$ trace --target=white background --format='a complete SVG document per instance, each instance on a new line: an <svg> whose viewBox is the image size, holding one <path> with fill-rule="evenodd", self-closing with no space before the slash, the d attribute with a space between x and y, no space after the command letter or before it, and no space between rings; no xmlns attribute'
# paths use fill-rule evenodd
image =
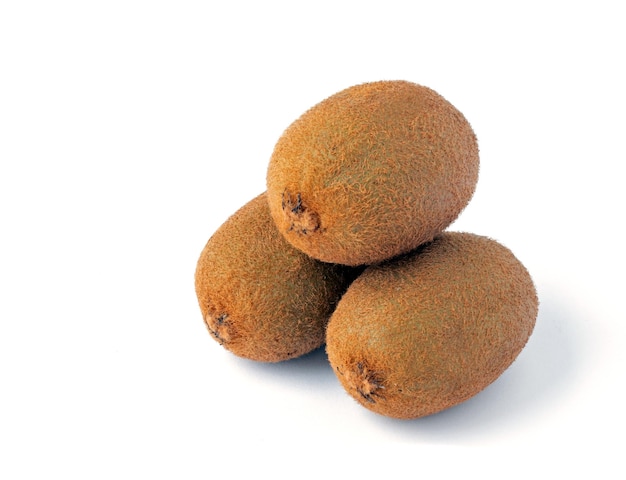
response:
<svg viewBox="0 0 626 480"><path fill-rule="evenodd" d="M623 478L625 339L623 209L625 138L624 14L619 1L414 2L138 1L7 1L0 3L0 475L2 479L49 478L319 478L404 477L449 478L477 474L487 477ZM211 339L202 322L193 287L194 264L207 239L232 212L265 189L265 172L274 144L284 129L311 105L350 85L381 79L406 79L434 88L461 110L475 128L481 151L481 176L473 200L452 228L491 236L511 248L533 275L542 302L535 332L517 361L489 388L459 407L416 421L391 420L368 412L342 391L321 350L300 359L269 366L236 358Z"/></svg>

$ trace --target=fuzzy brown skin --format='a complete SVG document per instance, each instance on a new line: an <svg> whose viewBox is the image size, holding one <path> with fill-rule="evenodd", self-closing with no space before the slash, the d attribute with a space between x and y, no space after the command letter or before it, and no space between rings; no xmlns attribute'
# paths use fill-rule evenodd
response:
<svg viewBox="0 0 626 480"><path fill-rule="evenodd" d="M276 362L300 356L323 345L327 321L336 304L355 274L354 269L320 262L307 256L287 243L276 228L270 216L265 192L237 211L212 235L200 255L195 274L195 288L202 315L212 337L231 352L241 357L264 362Z"/></svg>
<svg viewBox="0 0 626 480"><path fill-rule="evenodd" d="M431 89L405 81L381 81L354 86L333 95L307 111L286 130L276 144L267 170L267 189L271 213L279 229L293 246L320 260L349 265L373 264L412 250L441 232L455 220L471 199L478 179L479 161L477 141L471 126L456 108Z"/></svg>
<svg viewBox="0 0 626 480"><path fill-rule="evenodd" d="M533 330L538 310L538 301L534 284L526 269L507 248L489 238L467 233L445 232L414 252L377 266L368 267L351 285L339 303L328 324L326 347L330 363L344 388L363 406L382 415L405 419L426 416L459 404L478 393L499 377L521 352Z"/></svg>

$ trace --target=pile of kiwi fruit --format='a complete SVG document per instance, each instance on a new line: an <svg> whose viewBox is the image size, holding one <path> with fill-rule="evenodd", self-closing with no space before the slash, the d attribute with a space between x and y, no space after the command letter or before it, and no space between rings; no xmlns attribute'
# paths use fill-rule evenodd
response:
<svg viewBox="0 0 626 480"><path fill-rule="evenodd" d="M347 393L368 410L393 418L412 419L440 412L471 398L498 378L519 355L533 331L538 311L538 296L529 272L508 248L487 236L447 229L471 201L478 181L479 153L475 132L460 111L433 89L408 81L388 80L353 85L325 99L298 117L278 139L268 164L265 192L251 199L215 231L200 254L195 273L195 289L202 315L211 337L237 356L260 362L278 362L296 358L324 346L332 369Z"/></svg>

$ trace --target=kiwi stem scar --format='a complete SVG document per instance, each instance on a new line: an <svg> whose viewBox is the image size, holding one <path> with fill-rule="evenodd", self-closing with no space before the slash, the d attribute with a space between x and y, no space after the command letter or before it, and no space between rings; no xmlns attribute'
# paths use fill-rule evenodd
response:
<svg viewBox="0 0 626 480"><path fill-rule="evenodd" d="M224 313L215 316L208 313L206 316L206 320L205 322L211 334L217 339L220 344L224 344L230 340L230 335L228 331L229 324L228 319L228 314Z"/></svg>
<svg viewBox="0 0 626 480"><path fill-rule="evenodd" d="M320 227L320 222L319 215L310 209L303 203L301 193L297 193L294 197L285 190L282 195L282 201L281 205L285 216L290 226L288 231L294 231L299 234L306 235L309 233L317 231Z"/></svg>
<svg viewBox="0 0 626 480"><path fill-rule="evenodd" d="M349 386L355 389L361 398L368 403L376 403L376 397L383 398L381 390L385 389L383 382L375 372L369 369L361 362L357 362L356 368L350 369L344 375ZM341 371L337 369L339 373L343 375Z"/></svg>

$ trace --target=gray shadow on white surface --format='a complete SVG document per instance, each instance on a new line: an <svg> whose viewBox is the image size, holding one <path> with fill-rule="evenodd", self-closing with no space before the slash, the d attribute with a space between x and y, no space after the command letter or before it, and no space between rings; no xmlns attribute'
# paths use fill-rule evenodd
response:
<svg viewBox="0 0 626 480"><path fill-rule="evenodd" d="M536 325L527 345L511 366L493 383L474 397L459 405L434 415L414 420L400 420L389 418L370 412L353 401L355 415L360 415L362 421L390 436L405 441L422 441L452 444L466 444L500 436L504 431L508 435L514 435L516 428L534 417L558 408L559 400L574 388L579 378L579 367L585 360L581 352L586 350L580 330L581 320L565 308L566 302L552 292L546 291L540 298L540 307ZM242 368L264 382L276 382L283 387L310 390L335 396L341 387L328 362L325 347L320 348L299 358L274 364L263 364L241 359L236 360Z"/></svg>
<svg viewBox="0 0 626 480"><path fill-rule="evenodd" d="M376 424L405 439L410 438L456 444L466 444L474 440L479 441L504 433L514 437L516 427L558 407L560 400L573 390L580 377L580 367L585 360L581 353L586 350L580 330L581 320L565 308L565 303L552 292L547 292L542 296L540 291L540 307L535 329L525 348L511 366L493 383L474 397L459 405L434 415L409 421L391 419L376 415L371 418Z"/></svg>
<svg viewBox="0 0 626 480"><path fill-rule="evenodd" d="M328 360L325 350L325 345L315 350L300 357L276 363L261 363L243 359L236 359L237 362L249 372L253 371L257 375L268 378L268 381L277 381L284 385L292 385L296 386L306 384L317 389L332 389L339 385L338 381L331 369Z"/></svg>

